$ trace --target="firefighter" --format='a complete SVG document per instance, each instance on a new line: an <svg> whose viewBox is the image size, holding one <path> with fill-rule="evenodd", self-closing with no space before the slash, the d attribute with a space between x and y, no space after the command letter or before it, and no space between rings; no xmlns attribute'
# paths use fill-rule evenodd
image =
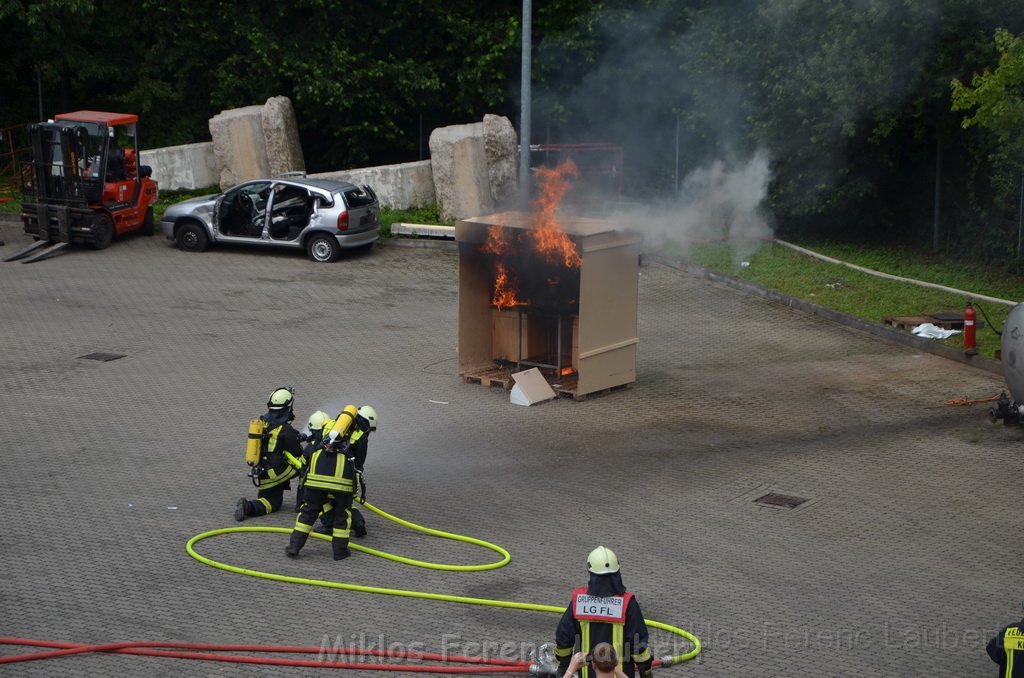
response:
<svg viewBox="0 0 1024 678"><path fill-rule="evenodd" d="M360 503L365 502L366 488L363 470L367 455L369 434L377 430L377 413L372 406L365 405L359 409L359 416L356 422L362 432L362 436L354 432L350 441L349 453L353 460L356 473L356 485L354 499ZM364 537L367 533L364 517L359 509L353 506L350 510L352 514L352 527L353 535L358 538Z"/></svg>
<svg viewBox="0 0 1024 678"><path fill-rule="evenodd" d="M357 412L354 406L347 406L334 422L345 421L345 417L351 417L351 425L336 438L330 436L334 434L334 426L330 435L323 435L320 444L312 454L305 472L304 485L304 501L292 532L286 552L290 557L296 557L304 545L318 517L322 513L321 520L332 525L332 548L334 560L341 560L350 556L349 543L352 521L351 504L357 485L355 458L350 455L369 429L369 422Z"/></svg>
<svg viewBox="0 0 1024 678"><path fill-rule="evenodd" d="M365 405L359 409L352 430L345 445L349 448L347 454L354 466L355 476L355 484L353 494L353 502L365 503L366 489L363 470L368 449L368 442L369 434L377 429L377 414L373 407ZM359 509L353 505L349 509L352 517L351 524L351 532L354 537L361 538L367 535L365 519ZM323 509L324 513L320 516L321 524L316 531L321 532L323 527L332 525L334 517L333 504L328 503ZM333 423L331 419L329 424L325 425L325 429L329 431Z"/></svg>
<svg viewBox="0 0 1024 678"><path fill-rule="evenodd" d="M313 452L321 443L325 426L328 432L334 424L334 420L329 418L326 412L319 410L311 415L307 423L307 428L309 432L304 441L306 443L303 449L303 456L307 464ZM304 489L302 476L300 475L296 491L295 508L297 512L301 510L301 506L303 502Z"/></svg>
<svg viewBox="0 0 1024 678"><path fill-rule="evenodd" d="M289 387L281 387L273 391L267 403L267 411L261 418L264 424L259 463L255 470L258 487L257 500L248 500L243 497L238 500L234 516L238 522L250 517L262 516L281 509L284 491L290 488L290 481L305 467L299 432L290 424L293 419L294 390Z"/></svg>
<svg viewBox="0 0 1024 678"><path fill-rule="evenodd" d="M989 642L987 646L987 651L991 659L999 665L999 678L1024 678L1024 620L1009 625L1000 630ZM1017 656L1016 652L1022 652L1022 656Z"/></svg>
<svg viewBox="0 0 1024 678"><path fill-rule="evenodd" d="M610 643L617 653L622 670L630 678L635 676L634 666L643 678L651 678L653 658L648 647L649 633L638 602L625 588L622 582L617 556L609 549L600 545L589 554L587 561L590 578L588 586L575 589L556 631L556 656L559 661L559 674L565 674L572 659L574 649L578 644L582 652L591 654L599 643ZM580 678L594 678L591 666L580 666Z"/></svg>

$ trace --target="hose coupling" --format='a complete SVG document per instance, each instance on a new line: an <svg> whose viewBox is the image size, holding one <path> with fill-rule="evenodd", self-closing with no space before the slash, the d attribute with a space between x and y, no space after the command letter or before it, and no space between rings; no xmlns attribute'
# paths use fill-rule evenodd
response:
<svg viewBox="0 0 1024 678"><path fill-rule="evenodd" d="M673 657L667 655L658 659L657 668L668 668L672 666L674 662Z"/></svg>

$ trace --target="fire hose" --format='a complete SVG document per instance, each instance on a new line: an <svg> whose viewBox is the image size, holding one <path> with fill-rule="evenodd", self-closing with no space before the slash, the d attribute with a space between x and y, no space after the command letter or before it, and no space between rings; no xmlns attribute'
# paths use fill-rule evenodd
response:
<svg viewBox="0 0 1024 678"><path fill-rule="evenodd" d="M321 654L326 651L321 647L234 645L135 641L94 645L16 638L0 638L0 644L54 648L47 652L33 652L0 658L0 664L51 658L93 652L108 652L152 656L270 665L454 674L471 673L522 673L549 674L556 670L548 646L542 646L532 661L482 658L368 648L331 648L330 653L349 656L358 655L436 662L443 665L414 665L241 656L221 654L227 652ZM262 532L291 534L291 528L249 526L216 529L195 535L185 545L187 554L200 562L228 572L277 581L377 594L425 599L454 603L545 612L562 614L565 607L363 585L299 577L245 568L214 560L196 552L195 547L200 541L225 534ZM365 501L363 506L381 517L413 530L436 537L473 544L497 553L502 557L494 562L472 565L456 565L423 561L396 555L350 542L350 549L416 567L450 571L480 571L500 568L510 562L511 556L504 548L484 540L421 526L394 516ZM689 652L655 659L654 666L662 668L692 660L701 650L700 639L683 629L653 620L646 620L647 625L680 637L693 645ZM313 532L311 536L328 542L332 537ZM450 666L451 662L469 666Z"/></svg>

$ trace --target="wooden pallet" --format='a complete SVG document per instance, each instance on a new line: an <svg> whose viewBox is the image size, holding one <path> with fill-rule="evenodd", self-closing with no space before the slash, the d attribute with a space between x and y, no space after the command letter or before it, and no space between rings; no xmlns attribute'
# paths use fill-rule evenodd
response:
<svg viewBox="0 0 1024 678"><path fill-rule="evenodd" d="M514 381L511 375L516 370L511 368L501 367L492 367L474 371L461 375L462 383L478 383L482 385L490 387L500 386L509 391L514 385Z"/></svg>

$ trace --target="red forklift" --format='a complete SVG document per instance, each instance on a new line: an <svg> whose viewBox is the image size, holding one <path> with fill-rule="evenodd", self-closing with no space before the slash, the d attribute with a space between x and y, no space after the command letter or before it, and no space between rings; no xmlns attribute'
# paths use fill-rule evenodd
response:
<svg viewBox="0 0 1024 678"><path fill-rule="evenodd" d="M46 258L74 244L86 244L96 249L104 249L110 245L114 236L136 231L144 235L153 235L155 228L152 205L158 197L158 188L150 167L138 164L137 115L86 110L58 115L51 121L29 125L27 130L33 159L21 164L23 202L21 215L25 232L34 238L35 242L7 257L5 261L20 260L27 263Z"/></svg>

